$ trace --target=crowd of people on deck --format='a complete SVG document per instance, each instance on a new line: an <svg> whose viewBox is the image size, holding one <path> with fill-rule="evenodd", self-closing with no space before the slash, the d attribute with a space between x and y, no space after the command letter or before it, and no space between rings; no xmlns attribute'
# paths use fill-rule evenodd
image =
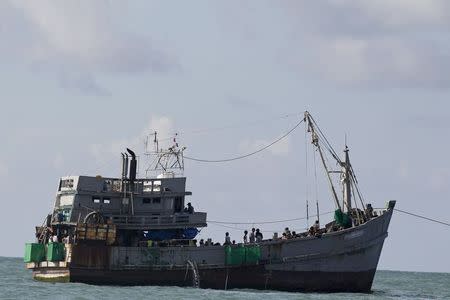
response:
<svg viewBox="0 0 450 300"><path fill-rule="evenodd" d="M290 230L289 227L285 227L285 228L280 237L278 232L274 232L273 237L265 241L286 240L300 238L314 237L319 238L326 233L342 229L332 221L321 228L319 221L320 220L316 220L312 226L306 231L299 233ZM198 246L202 247L207 246L225 246L241 244L254 244L261 243L264 239L262 231L258 228L253 228L249 231L244 229L242 240L240 241L233 240L229 232L226 232L223 244L219 242L213 242L211 238L206 239L200 239L198 245L196 240L191 240L189 243L190 246Z"/></svg>
<svg viewBox="0 0 450 300"><path fill-rule="evenodd" d="M291 231L287 226L282 234L281 239L284 240L295 238L314 236L317 236L322 233L323 229L320 228L319 222L320 221L316 220L313 226L311 226L307 232L301 233L296 233L295 231ZM246 229L243 236L242 241L245 244L259 243L263 241L263 234L259 228L252 228L250 234ZM225 232L225 240L223 245L235 245L236 241L231 239L229 232ZM272 239L275 240L279 239L277 231L275 232ZM200 240L200 246L208 245L202 241L204 240Z"/></svg>
<svg viewBox="0 0 450 300"><path fill-rule="evenodd" d="M259 228L252 228L252 229L249 236L247 230L244 231L243 242L244 244L253 243L258 243L262 241L263 239L263 235ZM234 239L232 242L228 231L225 234L225 240L224 245L229 245L236 244L236 243Z"/></svg>
<svg viewBox="0 0 450 300"><path fill-rule="evenodd" d="M274 233L272 240L277 240L279 239L284 240L303 237L309 237L314 236L316 237L322 234L327 229L321 228L318 220L316 220L314 224L310 227L308 231L302 233L298 233L295 231L291 231L288 226L283 230L281 237L279 237L277 232ZM258 228L252 228L249 234L249 230L245 230L242 238L242 244L250 244L259 243L263 241L263 235L262 231ZM231 245L237 245L236 240L232 240L229 232L226 232L224 241L223 246ZM208 240L201 239L198 246L209 246L220 245L220 242L213 243L211 239L206 239Z"/></svg>
<svg viewBox="0 0 450 300"><path fill-rule="evenodd" d="M321 237L322 234L339 230L345 227L343 227L338 225L333 222L328 223L322 229L320 226L319 220L316 220L312 226L305 232L299 233L292 231L286 226L280 238L277 231L275 232L271 240L279 240L277 239L285 240L297 238L314 237ZM250 232L248 230L244 230L244 234L241 243L246 244L251 244L263 242L263 232L258 228L252 228ZM363 223L378 215L373 209L372 206L368 203L366 210L360 214L364 215ZM213 242L211 238L206 239L208 240L200 239L198 245L201 247L206 246L220 246L220 242ZM231 245L235 245L239 243L232 239L229 232L226 232L223 245L226 246ZM194 207L189 202L182 212L192 214L194 213ZM189 245L193 246L197 246L197 240L193 240L189 241ZM152 246L158 245L161 243L153 242Z"/></svg>

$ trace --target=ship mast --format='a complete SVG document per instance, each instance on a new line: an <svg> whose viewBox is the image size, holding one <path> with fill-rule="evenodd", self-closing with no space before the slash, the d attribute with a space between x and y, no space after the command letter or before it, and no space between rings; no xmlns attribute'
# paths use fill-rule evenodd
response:
<svg viewBox="0 0 450 300"><path fill-rule="evenodd" d="M343 167L342 173L343 195L343 200L344 204L347 209L348 212L350 212L352 208L351 200L352 196L351 189L351 166L349 156L349 150L346 144L344 152L345 154L345 161L341 163L342 169Z"/></svg>
<svg viewBox="0 0 450 300"><path fill-rule="evenodd" d="M312 140L312 144L317 148L330 185L331 191L337 206L340 210L345 209L347 213L352 211L352 184L354 183L358 192L358 190L349 157L349 148L345 145L343 161L338 156L317 125L317 124L307 110L304 117L308 127L308 132L311 132ZM335 160L342 170L337 171L329 170L328 166L327 166L321 144L322 144ZM331 178L331 173L339 173L341 177L342 189L342 207L339 201L336 191Z"/></svg>
<svg viewBox="0 0 450 300"><path fill-rule="evenodd" d="M321 147L319 143L319 137L315 129L315 127L310 115L308 111L305 111L305 122L307 122L308 130L308 132L311 132L312 139L312 143L317 149L321 158L322 163L326 173L335 202L338 208L341 209L341 206L335 189L330 174L333 171L329 171L328 167L325 161L323 153Z"/></svg>

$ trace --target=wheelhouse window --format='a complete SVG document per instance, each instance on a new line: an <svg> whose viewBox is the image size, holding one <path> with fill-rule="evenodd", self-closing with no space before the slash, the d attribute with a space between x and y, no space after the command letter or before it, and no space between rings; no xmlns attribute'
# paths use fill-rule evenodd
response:
<svg viewBox="0 0 450 300"><path fill-rule="evenodd" d="M150 204L151 202L151 198L143 198L143 204Z"/></svg>
<svg viewBox="0 0 450 300"><path fill-rule="evenodd" d="M92 202L95 203L101 203L101 198L97 196L93 196L92 198Z"/></svg>
<svg viewBox="0 0 450 300"><path fill-rule="evenodd" d="M103 199L103 203L106 204L110 204L111 203L111 199L107 197L104 197Z"/></svg>
<svg viewBox="0 0 450 300"><path fill-rule="evenodd" d="M143 184L143 192L152 192L152 188L153 184L152 181L144 181Z"/></svg>
<svg viewBox="0 0 450 300"><path fill-rule="evenodd" d="M72 206L74 201L74 195L61 195L59 198L59 205L60 207L65 206Z"/></svg>
<svg viewBox="0 0 450 300"><path fill-rule="evenodd" d="M59 190L62 191L70 190L73 189L74 185L74 180L72 179L62 179L60 182L60 186Z"/></svg>
<svg viewBox="0 0 450 300"><path fill-rule="evenodd" d="M161 181L159 180L155 181L153 183L153 191L156 192L160 192L161 190Z"/></svg>
<svg viewBox="0 0 450 300"><path fill-rule="evenodd" d="M153 204L160 204L161 202L161 198L157 197L159 198L153 198L152 201Z"/></svg>

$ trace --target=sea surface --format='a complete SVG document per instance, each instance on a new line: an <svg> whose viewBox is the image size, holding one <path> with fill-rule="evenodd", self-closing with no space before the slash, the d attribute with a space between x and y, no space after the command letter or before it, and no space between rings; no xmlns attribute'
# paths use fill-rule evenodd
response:
<svg viewBox="0 0 450 300"><path fill-rule="evenodd" d="M191 299L195 300L206 299L244 299L248 300L281 299L450 299L450 273L433 273L386 271L377 271L371 294L359 294L337 293L329 294L307 293L293 293L269 291L241 290L216 290L174 287L161 287L143 286L133 287L99 286L75 283L44 283L31 280L31 272L25 268L22 258L10 258L0 257L0 299L156 299L160 300L167 299Z"/></svg>

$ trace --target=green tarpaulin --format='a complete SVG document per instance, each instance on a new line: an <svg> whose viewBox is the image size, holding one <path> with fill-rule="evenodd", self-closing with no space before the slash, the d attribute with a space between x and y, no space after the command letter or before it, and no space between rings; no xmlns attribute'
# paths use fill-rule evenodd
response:
<svg viewBox="0 0 450 300"><path fill-rule="evenodd" d="M49 243L47 249L47 261L62 261L65 259L64 250L64 244L62 243Z"/></svg>
<svg viewBox="0 0 450 300"><path fill-rule="evenodd" d="M45 260L45 246L44 244L34 243L27 243L25 246L25 252L24 261L25 263L36 262L40 262Z"/></svg>

